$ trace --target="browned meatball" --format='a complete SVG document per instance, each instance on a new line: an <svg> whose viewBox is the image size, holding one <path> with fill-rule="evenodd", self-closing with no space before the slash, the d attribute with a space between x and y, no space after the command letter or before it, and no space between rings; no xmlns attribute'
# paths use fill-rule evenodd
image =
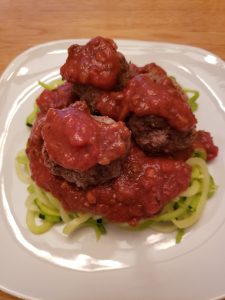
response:
<svg viewBox="0 0 225 300"><path fill-rule="evenodd" d="M130 132L123 122L116 122L107 117L96 116L92 116L89 111L85 102L78 101L73 105L61 110L49 109L42 130L42 135L44 142L43 153L46 166L50 169L52 174L61 176L70 182L74 182L79 187L85 187L105 182L120 175L123 160L127 154L130 148Z"/></svg>
<svg viewBox="0 0 225 300"><path fill-rule="evenodd" d="M68 57L65 64L61 67L60 71L63 78L70 82L80 84L90 85L106 90L110 90L116 85L121 72L122 71L123 73L126 68L126 61L123 55L117 52L117 47L113 40L100 37L96 37L88 42L85 46L76 45L76 44L69 47L68 52Z"/></svg>
<svg viewBox="0 0 225 300"><path fill-rule="evenodd" d="M191 130L187 132L178 131L170 127L166 120L160 117L154 116L138 117L132 114L127 122L128 127L129 127L136 142L146 153L153 154L159 154L163 153L168 154L181 150L188 148L191 144L194 139L195 135L195 130Z"/></svg>
<svg viewBox="0 0 225 300"><path fill-rule="evenodd" d="M47 112L49 108L55 108L60 109L68 106L77 100L74 89L73 88L73 84L67 82L53 90L50 91L45 89L40 95L37 99L36 102L38 106L40 109L40 111L45 113Z"/></svg>
<svg viewBox="0 0 225 300"><path fill-rule="evenodd" d="M61 166L50 159L45 147L44 146L42 151L45 165L49 168L50 172L54 175L62 177L67 181L71 183L75 183L77 187L86 188L89 186L93 186L107 182L114 178L118 177L121 173L122 169L122 165L123 159L118 159L113 161L107 165L102 165L98 164L91 168L85 171L79 171L67 169Z"/></svg>

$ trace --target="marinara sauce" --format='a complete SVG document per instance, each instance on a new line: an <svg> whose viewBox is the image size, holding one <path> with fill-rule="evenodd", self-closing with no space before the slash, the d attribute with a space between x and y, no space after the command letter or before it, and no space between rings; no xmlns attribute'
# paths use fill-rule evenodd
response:
<svg viewBox="0 0 225 300"><path fill-rule="evenodd" d="M50 192L57 197L67 211L76 212L89 212L96 215L100 215L112 222L127 222L134 225L140 220L151 216L159 212L165 204L178 195L187 188L190 182L191 174L191 169L185 162L162 158L152 158L148 157L138 148L133 143L130 153L125 161L121 175L117 178L105 184L85 189L80 189L59 177L52 175L49 170L44 164L42 153L43 141L41 132L45 121L45 116L40 115L33 128L28 143L27 152L30 162L30 166L33 180L41 187Z"/></svg>

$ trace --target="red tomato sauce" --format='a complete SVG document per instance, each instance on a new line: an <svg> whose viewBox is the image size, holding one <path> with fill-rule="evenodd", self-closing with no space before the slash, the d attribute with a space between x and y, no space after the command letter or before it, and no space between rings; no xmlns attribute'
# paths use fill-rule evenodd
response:
<svg viewBox="0 0 225 300"><path fill-rule="evenodd" d="M186 149L172 153L172 157L177 160L181 160L185 161L193 155L195 150L204 150L206 154L206 160L209 161L213 159L218 155L219 149L214 143L213 139L210 133L202 130L198 130L200 131L196 131L195 137L191 145Z"/></svg>
<svg viewBox="0 0 225 300"><path fill-rule="evenodd" d="M85 190L77 188L74 184L70 184L63 179L52 175L49 170L44 164L42 153L43 139L42 141L41 130L45 121L45 117L40 116L33 127L31 135L28 142L27 152L30 162L30 166L33 180L41 187L50 192L57 197L67 211L78 212L89 212L96 215L100 215L112 222L127 222L134 225L140 220L152 216L160 211L166 203L178 195L188 187L191 175L191 169L185 162L162 158L151 158L146 156L143 152L133 145L129 155L125 161L122 173L119 177L106 184L89 188Z"/></svg>
<svg viewBox="0 0 225 300"><path fill-rule="evenodd" d="M84 171L89 169L97 164L106 165L113 161L126 155L130 147L130 132L123 122L116 122L106 117L97 117L93 118L90 114L89 110L85 102L78 101L73 105L61 110L49 109L42 131L42 133L47 151L51 159L66 169ZM105 120L111 123L100 122Z"/></svg>
<svg viewBox="0 0 225 300"><path fill-rule="evenodd" d="M200 130L198 131L197 132L196 137L193 143L193 149L204 149L206 152L208 162L210 160L211 160L217 156L218 154L219 149L218 148L214 143L212 137L209 132L203 131L204 130Z"/></svg>
<svg viewBox="0 0 225 300"><path fill-rule="evenodd" d="M40 95L37 99L36 102L40 110L40 111L46 113L50 107L51 108L61 109L68 106L72 103L77 100L77 99L73 91L73 85L67 82L55 89L50 91L45 89Z"/></svg>
<svg viewBox="0 0 225 300"><path fill-rule="evenodd" d="M130 80L124 90L116 92L104 92L99 94L96 100L96 109L102 114L113 118L116 120L124 120L128 115L131 112L140 117L144 116L153 115L165 118L172 127L181 131L188 131L195 127L197 121L188 104L183 98L179 89L174 86L170 78L166 77L161 81L155 81L146 73L137 75Z"/></svg>
<svg viewBox="0 0 225 300"><path fill-rule="evenodd" d="M187 131L194 127L196 120L187 102L183 101L183 100L178 92L172 85L168 84L164 84L155 82L146 74L140 74L129 81L127 88L126 94L126 98L129 103L130 111L134 112L136 116L156 115L165 118L171 126L178 130L183 131Z"/></svg>
<svg viewBox="0 0 225 300"><path fill-rule="evenodd" d="M68 57L65 64L60 69L61 74L66 80L70 82L84 84L88 84L107 90L111 89L115 85L120 69L120 64L121 56L116 52L117 47L113 40L97 37L88 42L85 46L73 45L68 49Z"/></svg>

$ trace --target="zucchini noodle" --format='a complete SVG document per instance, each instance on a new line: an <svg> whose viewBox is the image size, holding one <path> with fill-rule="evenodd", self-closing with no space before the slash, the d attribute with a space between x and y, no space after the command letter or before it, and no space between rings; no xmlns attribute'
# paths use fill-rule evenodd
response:
<svg viewBox="0 0 225 300"><path fill-rule="evenodd" d="M183 92L187 95L188 100L187 100L189 105L190 105L192 112L194 112L198 109L198 105L197 101L200 95L199 91L187 88L182 88ZM170 76L171 79L177 84L179 85L177 86L181 86L177 81L175 77L174 76Z"/></svg>
<svg viewBox="0 0 225 300"><path fill-rule="evenodd" d="M35 184L30 177L29 162L28 158L24 150L20 150L16 157L16 171L18 176L20 180L26 184L29 184L27 188L28 195L25 203L27 208L26 221L28 227L31 232L35 234L42 234L50 230L54 225L59 224L64 224L62 232L66 235L69 235L79 228L84 227L90 227L95 230L96 238L99 239L101 235L106 233L103 220L99 217L94 217L90 214L76 213L70 213L66 212L60 202L50 193L42 189Z"/></svg>
<svg viewBox="0 0 225 300"><path fill-rule="evenodd" d="M35 122L37 115L39 111L39 109L36 103L36 101L33 108L33 110L28 116L26 119L26 124L28 127L32 127L34 122Z"/></svg>
<svg viewBox="0 0 225 300"><path fill-rule="evenodd" d="M61 85L65 82L63 79L57 79L51 82L52 83L47 84L41 81L38 82L40 86L47 90L51 91L55 89Z"/></svg>
<svg viewBox="0 0 225 300"><path fill-rule="evenodd" d="M186 94L187 94L188 98L188 102L191 107L193 113L194 112L198 109L198 105L197 102L196 102L199 97L199 95L200 95L198 91L189 89L184 88L186 89L183 89ZM189 95L189 94L191 94L190 98Z"/></svg>
<svg viewBox="0 0 225 300"><path fill-rule="evenodd" d="M206 162L200 158L194 157L189 159L188 158L187 162L190 166L199 168L202 175L202 177L199 183L201 186L200 192L195 194L198 198L197 203L193 212L189 215L188 213L181 217L177 219L173 219L172 221L177 227L182 229L187 228L191 226L199 220L203 211L203 209L208 198L210 178ZM193 198L189 198L192 199L193 201ZM194 197L194 195L191 196Z"/></svg>

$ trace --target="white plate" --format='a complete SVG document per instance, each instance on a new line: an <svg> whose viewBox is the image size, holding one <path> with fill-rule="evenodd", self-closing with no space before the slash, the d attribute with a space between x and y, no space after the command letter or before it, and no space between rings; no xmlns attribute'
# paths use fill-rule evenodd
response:
<svg viewBox="0 0 225 300"><path fill-rule="evenodd" d="M130 60L139 65L154 61L166 69L169 74L174 75L183 86L199 90L201 96L199 101L200 107L197 113L199 123L198 128L210 131L220 149L220 155L208 166L219 187L218 193L208 202L202 219L186 235L181 244L175 245L174 236L155 233L150 230L139 232L128 232L113 226L108 229L108 234L96 242L94 234L89 228L81 230L71 238L63 237L59 227L42 236L34 236L26 229L24 200L26 196L26 187L17 179L14 168L14 161L17 151L25 146L29 131L25 125L25 118L32 109L35 98L42 90L36 81L41 80L47 82L59 77L59 68L65 60L68 46L73 43L83 44L86 40L63 40L40 45L30 49L19 56L10 64L3 74L0 81L0 168L1 200L0 207L0 288L9 293L28 299L57 300L91 299L96 300L127 299L131 300L160 299L206 300L225 295L225 183L225 158L223 154L225 147L225 137L224 133L225 123L225 63L213 54L204 50L182 45L121 40L117 41L120 50Z"/></svg>

